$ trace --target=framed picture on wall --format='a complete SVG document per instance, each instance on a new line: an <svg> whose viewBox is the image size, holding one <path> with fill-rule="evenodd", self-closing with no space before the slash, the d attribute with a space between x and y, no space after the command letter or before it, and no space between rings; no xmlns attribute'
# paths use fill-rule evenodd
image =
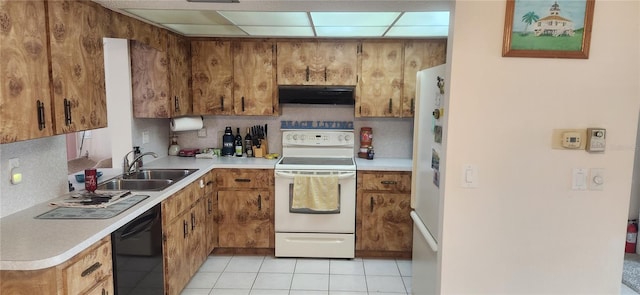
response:
<svg viewBox="0 0 640 295"><path fill-rule="evenodd" d="M595 0L507 0L502 56L507 57L567 58L578 58L587 59L589 54L589 48Z"/></svg>

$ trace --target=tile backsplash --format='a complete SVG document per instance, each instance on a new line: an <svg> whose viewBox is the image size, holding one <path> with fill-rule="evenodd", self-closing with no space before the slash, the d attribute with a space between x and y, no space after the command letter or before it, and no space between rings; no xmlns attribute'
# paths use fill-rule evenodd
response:
<svg viewBox="0 0 640 295"><path fill-rule="evenodd" d="M190 131L176 132L179 145L183 148L221 147L223 133L226 126L231 126L235 136L238 127L243 138L246 133L246 128L256 125L268 125L269 152L281 153L281 121L354 121L354 134L359 137L360 127L371 127L373 131L373 146L377 157L386 158L398 157L403 158L410 158L412 154L413 119L381 118L354 118L354 106L312 105L280 105L281 113L278 117L266 116L204 116L204 124L206 131L206 137L198 137L198 131ZM355 154L359 145L359 141L356 142Z"/></svg>

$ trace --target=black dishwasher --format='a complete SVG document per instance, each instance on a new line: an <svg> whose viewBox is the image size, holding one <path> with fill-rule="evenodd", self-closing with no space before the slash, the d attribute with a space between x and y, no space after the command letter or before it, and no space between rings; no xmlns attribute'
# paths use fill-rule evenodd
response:
<svg viewBox="0 0 640 295"><path fill-rule="evenodd" d="M123 295L132 294L164 294L162 239L161 212L160 204L158 204L112 233L114 281L115 289L115 294Z"/></svg>

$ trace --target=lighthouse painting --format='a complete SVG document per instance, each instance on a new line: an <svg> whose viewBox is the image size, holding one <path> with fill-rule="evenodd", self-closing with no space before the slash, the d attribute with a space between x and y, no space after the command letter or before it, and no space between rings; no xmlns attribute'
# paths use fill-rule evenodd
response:
<svg viewBox="0 0 640 295"><path fill-rule="evenodd" d="M504 57L536 57L559 58L588 58L588 54L593 14L594 0L507 0L503 52Z"/></svg>

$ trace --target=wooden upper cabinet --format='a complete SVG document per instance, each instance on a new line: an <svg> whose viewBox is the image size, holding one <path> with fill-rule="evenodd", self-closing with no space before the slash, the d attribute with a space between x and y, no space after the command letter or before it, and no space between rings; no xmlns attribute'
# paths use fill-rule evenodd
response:
<svg viewBox="0 0 640 295"><path fill-rule="evenodd" d="M233 61L231 47L231 42L219 41L191 41L192 76L193 104L194 114L201 115L230 115L234 113L233 104Z"/></svg>
<svg viewBox="0 0 640 295"><path fill-rule="evenodd" d="M232 45L233 55L233 93L235 114L240 115L272 115L277 104L276 86L275 57L275 46L274 42L268 41L234 41Z"/></svg>
<svg viewBox="0 0 640 295"><path fill-rule="evenodd" d="M64 1L46 1L48 12L51 61L52 85L55 133L59 134L91 129L107 127L106 93L105 86L103 38L105 34L105 16L101 7L95 3L88 1L78 1L66 0Z"/></svg>
<svg viewBox="0 0 640 295"><path fill-rule="evenodd" d="M322 41L287 41L277 43L278 52L277 55L277 79L279 85L355 85L357 77L357 42L343 41L328 42Z"/></svg>
<svg viewBox="0 0 640 295"><path fill-rule="evenodd" d="M402 82L403 46L401 42L362 42L360 57L361 61L360 78L358 82L358 88L356 92L356 117L400 117Z"/></svg>
<svg viewBox="0 0 640 295"><path fill-rule="evenodd" d="M416 98L416 75L418 71L446 63L446 40L413 40L404 42L404 65L403 74L404 80L403 84L402 107L402 117L414 117Z"/></svg>
<svg viewBox="0 0 640 295"><path fill-rule="evenodd" d="M172 33L168 33L168 39L167 44L169 59L169 66L170 94L170 101L174 102L172 116L174 117L188 115L193 113L191 90L190 88L191 80L191 71L190 42L185 38Z"/></svg>
<svg viewBox="0 0 640 295"><path fill-rule="evenodd" d="M134 40L130 41L130 48L132 77L133 111L134 117L141 118L169 118L193 114L191 93L189 83L191 74L189 54L190 45L186 40L169 33L166 51L159 50L145 43Z"/></svg>
<svg viewBox="0 0 640 295"><path fill-rule="evenodd" d="M53 135L50 88L50 80L48 68L49 62L47 48L46 16L43 1L15 1L1 0L0 5L0 18L2 22L0 29L0 72L3 76L0 80L0 144L8 143Z"/></svg>
<svg viewBox="0 0 640 295"><path fill-rule="evenodd" d="M139 41L130 40L130 52L132 77L133 115L137 118L170 118L172 114L169 96L170 88L169 89L168 58L167 53L156 49Z"/></svg>

